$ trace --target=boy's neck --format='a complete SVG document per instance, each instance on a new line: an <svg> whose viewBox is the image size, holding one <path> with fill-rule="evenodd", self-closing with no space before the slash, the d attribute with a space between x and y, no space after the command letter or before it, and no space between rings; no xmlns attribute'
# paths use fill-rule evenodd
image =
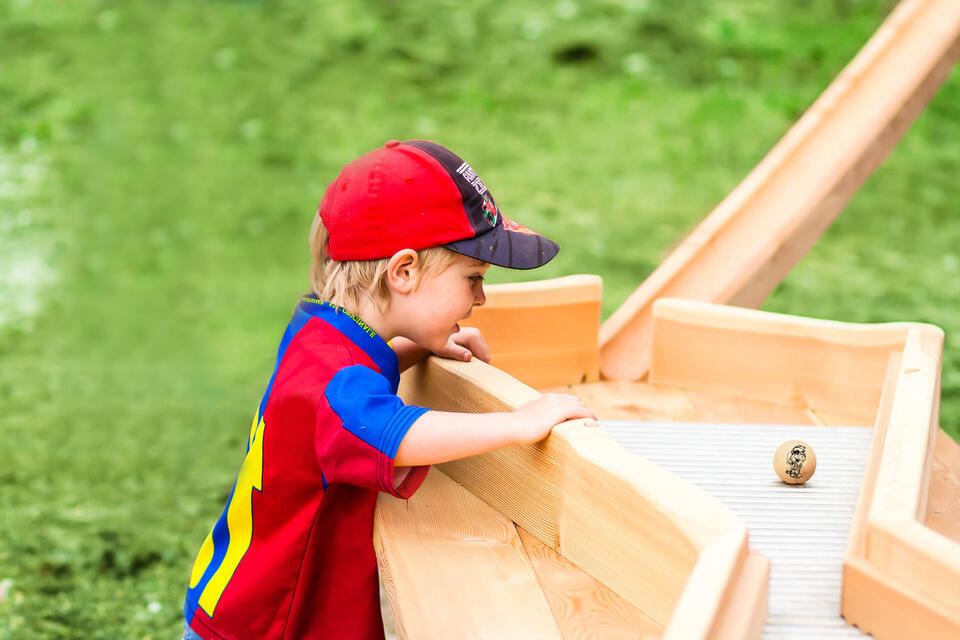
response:
<svg viewBox="0 0 960 640"><path fill-rule="evenodd" d="M389 314L381 313L373 303L364 297L359 301L356 315L364 322L382 339L386 342L388 342L399 335L389 318Z"/></svg>

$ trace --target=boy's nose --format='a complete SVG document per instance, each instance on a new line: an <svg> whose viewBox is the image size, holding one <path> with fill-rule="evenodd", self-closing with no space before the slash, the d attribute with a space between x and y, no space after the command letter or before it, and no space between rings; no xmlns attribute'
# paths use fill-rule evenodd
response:
<svg viewBox="0 0 960 640"><path fill-rule="evenodd" d="M474 297L474 306L482 306L486 301L485 295L482 284L480 284L476 293Z"/></svg>

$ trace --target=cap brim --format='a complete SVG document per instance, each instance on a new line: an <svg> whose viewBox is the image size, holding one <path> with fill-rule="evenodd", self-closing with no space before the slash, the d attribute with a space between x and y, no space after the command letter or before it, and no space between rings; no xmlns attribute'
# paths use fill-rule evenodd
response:
<svg viewBox="0 0 960 640"><path fill-rule="evenodd" d="M453 251L498 266L514 269L532 269L544 265L556 256L560 248L559 244L515 223L509 222L510 229L501 222L486 233L470 238L442 245Z"/></svg>

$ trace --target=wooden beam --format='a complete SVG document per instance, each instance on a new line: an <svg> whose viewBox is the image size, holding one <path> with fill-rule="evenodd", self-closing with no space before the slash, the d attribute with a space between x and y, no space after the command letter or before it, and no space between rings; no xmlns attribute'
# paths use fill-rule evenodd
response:
<svg viewBox="0 0 960 640"><path fill-rule="evenodd" d="M596 580L519 526L518 532L563 637L580 640L658 640L663 637L664 627Z"/></svg>
<svg viewBox="0 0 960 640"><path fill-rule="evenodd" d="M874 488L885 442L886 430L895 396L901 361L901 351L892 351L889 356L884 382L881 400L878 407L869 454L865 467L857 504L848 540L848 545L845 557L848 562L851 558L866 557L866 537L867 515L872 501Z"/></svg>
<svg viewBox="0 0 960 640"><path fill-rule="evenodd" d="M960 623L946 612L930 606L923 596L906 590L896 581L886 576L863 558L851 558L844 563L843 572L842 614L850 624L856 625L862 632L871 634L877 640L906 640L916 638L927 640L956 640L960 635Z"/></svg>
<svg viewBox="0 0 960 640"><path fill-rule="evenodd" d="M602 325L600 332L600 367L603 377L616 380L641 380L650 369L653 303L661 297L674 297L757 308L822 234L873 170L883 161L942 84L960 53L960 4L954 0L903 0L849 65L751 173L716 208Z"/></svg>
<svg viewBox="0 0 960 640"><path fill-rule="evenodd" d="M452 638L541 638L558 640L562 637L513 523L438 470L433 468L412 500L404 501L383 494L379 497L374 524L374 541L382 576L398 635L412 640L429 637Z"/></svg>
<svg viewBox="0 0 960 640"><path fill-rule="evenodd" d="M763 554L751 552L746 559L738 582L722 604L721 611L709 635L710 640L723 640L729 638L742 638L746 640L760 640L767 620L768 602L767 595L770 571L770 560Z"/></svg>
<svg viewBox="0 0 960 640"><path fill-rule="evenodd" d="M531 386L538 388L599 380L598 338L602 301L602 279L594 275L574 275L553 279L529 282L493 285L486 287L486 304L473 310L472 317L459 324L480 328L492 353L492 364Z"/></svg>
<svg viewBox="0 0 960 640"><path fill-rule="evenodd" d="M785 404L806 410L853 414L860 424L870 424L875 418L890 352L902 349L909 323L862 325L814 319L679 299L660 299L654 306L651 383L694 391L708 391L729 398L740 397L757 401Z"/></svg>
<svg viewBox="0 0 960 640"><path fill-rule="evenodd" d="M925 514L936 435L938 427L937 401L939 397L942 346L944 337L942 330L932 326L916 326L909 330L902 354L895 396L890 407L884 444L867 521L921 521Z"/></svg>
<svg viewBox="0 0 960 640"><path fill-rule="evenodd" d="M844 567L842 612L847 620L879 638L954 638L960 631L960 543L926 526L928 497L937 480L933 476L934 453L940 432L938 427L943 331L930 325L912 324L908 328L902 349L890 355L876 420L875 433L851 532Z"/></svg>
<svg viewBox="0 0 960 640"><path fill-rule="evenodd" d="M960 544L960 445L941 429L937 434L930 492L924 524L933 530Z"/></svg>
<svg viewBox="0 0 960 640"><path fill-rule="evenodd" d="M723 604L731 600L737 588L748 552L746 527L741 525L715 540L701 552L698 561L676 606L664 640L683 640L687 638L708 638L721 617ZM739 580L726 582L723 592L718 599L716 591L718 584L723 584L723 576L736 575Z"/></svg>
<svg viewBox="0 0 960 640"><path fill-rule="evenodd" d="M699 616L698 629L710 630L725 594L738 579L744 549L724 542L731 535L746 535L742 524L726 507L693 485L619 446L592 422L580 420L559 424L545 440L533 445L509 447L440 466L446 474L665 627L669 622L692 574L702 596L682 622L690 625ZM451 411L490 411L514 409L538 393L507 375L477 360L467 363L431 358L405 374L400 393L408 403ZM706 550L709 570L694 572Z"/></svg>
<svg viewBox="0 0 960 640"><path fill-rule="evenodd" d="M960 628L960 545L925 527L916 521L878 520L870 519L867 546L867 561L895 584L900 591L914 594L930 609L942 612ZM920 612L914 615L915 637L928 637L922 632L926 617Z"/></svg>

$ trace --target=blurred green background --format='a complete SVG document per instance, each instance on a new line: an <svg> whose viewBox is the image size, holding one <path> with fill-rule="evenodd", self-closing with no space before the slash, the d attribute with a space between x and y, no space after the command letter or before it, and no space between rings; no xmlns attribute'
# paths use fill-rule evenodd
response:
<svg viewBox="0 0 960 640"><path fill-rule="evenodd" d="M2 0L0 15L0 638L178 638L183 591L192 559L233 484L251 415L272 370L276 347L298 294L308 287L307 231L323 190L344 163L391 138L426 137L447 145L477 167L507 215L556 239L565 247L556 260L534 274L493 270L489 282L596 272L605 278L605 316L612 312L678 242L750 171L876 30L894 3L871 0L602 0L591 2L313 1L106 1ZM960 224L955 215L960 194L960 80L955 72L892 154L813 249L769 298L763 309L852 322L924 321L946 330L941 424L956 438L960 432L960 351L953 336L960 327Z"/></svg>

